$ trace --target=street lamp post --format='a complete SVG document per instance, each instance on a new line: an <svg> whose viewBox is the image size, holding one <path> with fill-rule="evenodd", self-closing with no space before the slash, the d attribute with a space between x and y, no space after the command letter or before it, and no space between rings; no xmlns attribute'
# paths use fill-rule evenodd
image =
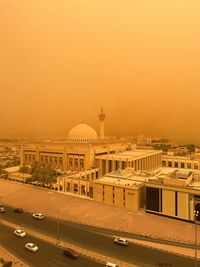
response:
<svg viewBox="0 0 200 267"><path fill-rule="evenodd" d="M198 220L197 219L199 215L199 211L197 210L194 211L195 221L195 267L198 267L198 263L197 250L197 228Z"/></svg>
<svg viewBox="0 0 200 267"><path fill-rule="evenodd" d="M58 209L57 214L57 244L59 247L60 237L60 214Z"/></svg>
<svg viewBox="0 0 200 267"><path fill-rule="evenodd" d="M59 252L60 250L60 246L59 248L60 242L60 212L61 211L57 210L57 240L56 244L58 249ZM57 264L60 265L60 261L58 260L57 259Z"/></svg>

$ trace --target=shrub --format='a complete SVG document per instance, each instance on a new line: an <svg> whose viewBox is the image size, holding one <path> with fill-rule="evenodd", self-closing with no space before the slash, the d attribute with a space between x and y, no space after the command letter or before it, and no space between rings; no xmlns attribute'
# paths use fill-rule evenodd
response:
<svg viewBox="0 0 200 267"><path fill-rule="evenodd" d="M2 267L11 267L12 265L12 261L7 261L9 262L5 262Z"/></svg>

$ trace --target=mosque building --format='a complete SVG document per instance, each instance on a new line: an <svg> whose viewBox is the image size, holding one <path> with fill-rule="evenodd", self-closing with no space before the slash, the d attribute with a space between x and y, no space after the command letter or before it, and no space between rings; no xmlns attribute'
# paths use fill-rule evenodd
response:
<svg viewBox="0 0 200 267"><path fill-rule="evenodd" d="M31 166L34 162L38 162L49 165L63 174L58 177L57 186L58 190L63 192L82 196L102 202L131 209L138 209L143 207L145 198L144 181L133 181L129 179L129 174L122 175L121 170L129 169L137 172L144 171L151 174L158 171L161 167L162 155L162 151L158 150L138 150L132 141L125 139L113 139L105 138L104 133L104 128L105 114L102 107L99 116L100 129L99 134L90 126L84 123L79 124L70 130L66 141L54 141L34 142L24 145L21 149L21 155L20 166ZM105 175L112 172L112 175Z"/></svg>
<svg viewBox="0 0 200 267"><path fill-rule="evenodd" d="M84 123L79 124L73 128L69 131L67 140L63 142L55 141L37 142L33 142L26 145L21 148L21 156L20 165L31 166L35 162L40 162L52 166L53 169L64 171L74 171L78 172L96 167L96 163L95 158L97 156L109 154L115 154L120 152L129 151L133 150L135 146L130 141L124 140L118 140L106 139L105 141L104 134L104 125L105 115L102 108L99 115L100 127L100 135L98 136L96 131L88 125Z"/></svg>

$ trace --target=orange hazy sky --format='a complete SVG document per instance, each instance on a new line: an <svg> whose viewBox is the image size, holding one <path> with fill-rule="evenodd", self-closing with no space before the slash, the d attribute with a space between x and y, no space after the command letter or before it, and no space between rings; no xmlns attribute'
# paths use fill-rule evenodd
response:
<svg viewBox="0 0 200 267"><path fill-rule="evenodd" d="M194 0L88 0L0 0L0 87L1 91L0 112L0 136L26 136L65 137L71 128L82 121L86 122L98 131L98 114L102 103L107 116L105 121L106 135L127 135L146 134L166 137L172 139L189 142L199 142L200 136L200 25L200 0Z"/></svg>

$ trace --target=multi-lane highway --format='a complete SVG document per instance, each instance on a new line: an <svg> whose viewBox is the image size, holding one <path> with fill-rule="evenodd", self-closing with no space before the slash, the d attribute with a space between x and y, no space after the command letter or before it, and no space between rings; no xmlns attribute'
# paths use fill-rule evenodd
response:
<svg viewBox="0 0 200 267"><path fill-rule="evenodd" d="M103 264L93 261L90 259L81 256L75 260L68 258L63 255L63 251L59 248L46 242L33 237L28 235L23 238L18 237L13 234L13 229L10 228L1 224L0 225L0 244L7 249L12 253L24 261L29 266L38 267L42 267L46 266L50 267L63 266L75 266L80 267L87 266L92 267L97 266L101 267L104 266ZM37 245L40 249L36 252L31 252L25 249L25 243L31 242Z"/></svg>
<svg viewBox="0 0 200 267"><path fill-rule="evenodd" d="M194 265L194 260L190 258L178 256L173 254L167 253L137 245L131 244L127 247L122 247L114 244L112 235L122 235L122 233L114 231L91 227L63 221L59 221L45 217L45 219L41 221L35 220L32 218L32 214L25 212L21 214L14 213L12 208L6 206L6 213L0 215L5 219L21 226L25 226L47 234L69 242L83 247L89 250L92 250L105 255L140 266L155 266L159 263L165 263L172 264L173 267L189 267Z"/></svg>

